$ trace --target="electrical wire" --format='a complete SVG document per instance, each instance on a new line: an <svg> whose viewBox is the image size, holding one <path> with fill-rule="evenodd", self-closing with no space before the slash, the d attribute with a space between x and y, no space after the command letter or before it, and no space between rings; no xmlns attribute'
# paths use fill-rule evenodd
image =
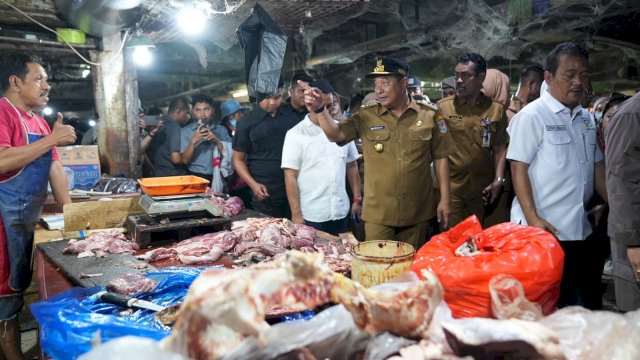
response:
<svg viewBox="0 0 640 360"><path fill-rule="evenodd" d="M126 29L124 36L123 36L121 45L117 53L115 54L106 61L100 62L93 62L87 59L81 54L62 36L56 31L50 28L36 20L18 8L4 0L0 0L1 2L5 4L36 24L45 29L55 34L64 41L69 48L79 57L86 63L90 65L99 66L106 64L114 59L119 56L123 49L130 31L130 29Z"/></svg>

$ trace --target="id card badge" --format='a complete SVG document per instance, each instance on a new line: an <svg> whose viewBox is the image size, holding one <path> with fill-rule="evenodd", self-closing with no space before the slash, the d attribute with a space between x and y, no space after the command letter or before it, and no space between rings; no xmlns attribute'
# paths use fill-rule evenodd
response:
<svg viewBox="0 0 640 360"><path fill-rule="evenodd" d="M490 147L491 139L491 132L486 128L482 130L482 147L488 148Z"/></svg>
<svg viewBox="0 0 640 360"><path fill-rule="evenodd" d="M481 131L482 139L482 147L486 148L490 147L491 139L491 134L490 129L491 121L487 118L485 118L481 120L480 124L482 128L482 133Z"/></svg>

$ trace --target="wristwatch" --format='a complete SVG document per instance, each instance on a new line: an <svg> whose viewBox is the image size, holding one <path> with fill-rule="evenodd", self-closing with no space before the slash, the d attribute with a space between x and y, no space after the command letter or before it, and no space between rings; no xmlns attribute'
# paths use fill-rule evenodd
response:
<svg viewBox="0 0 640 360"><path fill-rule="evenodd" d="M323 112L325 110L325 106L323 105L317 109L313 110L313 112L318 114Z"/></svg>
<svg viewBox="0 0 640 360"><path fill-rule="evenodd" d="M506 178L501 176L497 176L495 179L495 181L499 181L502 185L503 184L506 182Z"/></svg>

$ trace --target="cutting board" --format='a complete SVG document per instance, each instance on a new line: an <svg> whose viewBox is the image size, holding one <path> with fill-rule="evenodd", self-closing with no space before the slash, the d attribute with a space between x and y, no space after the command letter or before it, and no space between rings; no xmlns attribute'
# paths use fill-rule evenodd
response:
<svg viewBox="0 0 640 360"><path fill-rule="evenodd" d="M68 242L63 240L37 244L37 248L45 254L65 275L68 279L76 285L84 287L103 286L107 284L111 279L119 275L134 273L143 275L149 272L154 271L157 269L143 261L136 259L133 255L127 254L109 254L104 258L89 257L81 258L77 258L77 254L63 254L62 250L67 246ZM86 278L81 274L102 274L99 276ZM135 267L141 266L146 265L146 267L141 269Z"/></svg>
<svg viewBox="0 0 640 360"><path fill-rule="evenodd" d="M110 199L107 201L93 201L65 204L63 209L64 217L64 229L66 232L82 230L97 229L104 229L118 227L123 227L129 215L135 215L144 213L143 209L139 206L139 196L127 198L117 199Z"/></svg>

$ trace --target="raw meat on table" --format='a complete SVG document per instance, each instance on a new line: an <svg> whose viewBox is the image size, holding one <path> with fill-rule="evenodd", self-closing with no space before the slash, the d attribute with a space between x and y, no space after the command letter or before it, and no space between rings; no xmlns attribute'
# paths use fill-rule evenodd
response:
<svg viewBox="0 0 640 360"><path fill-rule="evenodd" d="M269 260L275 255L290 249L298 249L305 248L305 251L317 252L320 248L314 248L321 245L314 243L315 229L306 225L293 224L290 220L279 218L248 218L247 220L234 222L231 231L225 231L197 236L180 242L172 246L157 248L137 257L148 262L152 262L167 259L176 259L185 264L198 264L216 262L224 253L228 253L234 257L236 266L248 266L256 260L261 261ZM336 270L346 274L350 271L350 258L348 254L340 254L337 248L323 251L328 261Z"/></svg>
<svg viewBox="0 0 640 360"><path fill-rule="evenodd" d="M147 292L152 291L157 287L157 282L152 279L146 277L139 274L124 274L111 279L106 285L106 289L111 292L113 292L127 296L142 292Z"/></svg>
<svg viewBox="0 0 640 360"><path fill-rule="evenodd" d="M265 313L274 306L285 305L294 309L311 308L330 302L343 303L351 313L357 325L370 332L389 331L408 337L420 337L427 329L436 304L441 301L442 288L433 274L424 274L425 279L403 291L388 293L367 289L345 277L332 271L323 263L319 254L311 254L288 250L279 261L256 264L241 270L216 269L207 271L194 281L178 313L176 322L171 335L163 340L163 347L196 360L217 359L232 351L248 336L255 336L262 341L264 332L270 327L265 320Z"/></svg>
<svg viewBox="0 0 640 360"><path fill-rule="evenodd" d="M107 256L107 253L116 254L120 254L124 253L133 254L139 250L139 246L135 243L128 241L125 236L121 232L114 230L106 230L104 231L94 232L85 239L81 240L71 239L65 249L63 249L62 253L67 254L78 254L78 258L90 256L103 257Z"/></svg>

